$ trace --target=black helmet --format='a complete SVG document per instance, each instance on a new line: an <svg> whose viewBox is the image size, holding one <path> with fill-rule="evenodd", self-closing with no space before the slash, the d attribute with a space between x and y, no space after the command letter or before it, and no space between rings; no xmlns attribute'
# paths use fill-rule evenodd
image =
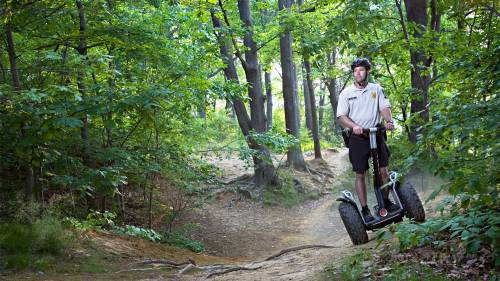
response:
<svg viewBox="0 0 500 281"><path fill-rule="evenodd" d="M371 69L371 64L369 60L365 58L358 58L354 60L351 65L351 69L353 72L355 68L359 66L363 66L367 69Z"/></svg>

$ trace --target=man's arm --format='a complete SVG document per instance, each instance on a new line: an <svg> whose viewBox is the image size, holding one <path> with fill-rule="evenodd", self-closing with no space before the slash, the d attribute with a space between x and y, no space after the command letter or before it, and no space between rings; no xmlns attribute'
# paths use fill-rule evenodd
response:
<svg viewBox="0 0 500 281"><path fill-rule="evenodd" d="M358 134L359 135L363 133L363 128L358 125L354 122L348 117L344 115L340 116L338 118L341 126L345 128L350 128L352 129L354 134Z"/></svg>
<svg viewBox="0 0 500 281"><path fill-rule="evenodd" d="M381 110L381 114L383 118L386 122L386 128L389 130L393 130L394 128L394 126L391 111L390 107L386 107Z"/></svg>

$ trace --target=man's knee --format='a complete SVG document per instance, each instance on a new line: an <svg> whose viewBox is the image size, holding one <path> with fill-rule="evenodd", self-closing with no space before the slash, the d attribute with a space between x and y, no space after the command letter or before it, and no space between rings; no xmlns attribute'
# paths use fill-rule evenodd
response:
<svg viewBox="0 0 500 281"><path fill-rule="evenodd" d="M356 172L356 179L364 179L365 178L365 174L367 173L362 173Z"/></svg>

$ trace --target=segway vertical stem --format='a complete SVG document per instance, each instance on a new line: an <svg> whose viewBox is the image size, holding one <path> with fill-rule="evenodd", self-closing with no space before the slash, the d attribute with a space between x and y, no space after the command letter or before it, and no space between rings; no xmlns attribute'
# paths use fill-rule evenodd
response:
<svg viewBox="0 0 500 281"><path fill-rule="evenodd" d="M379 162L377 146L377 133L380 128L376 127L374 128L370 128L369 131L370 148L372 159L373 172L374 186L374 190L379 208L377 209L381 210L385 209L382 192L380 187L382 186L382 180L380 175ZM387 211L383 212L378 215L385 216L387 213Z"/></svg>

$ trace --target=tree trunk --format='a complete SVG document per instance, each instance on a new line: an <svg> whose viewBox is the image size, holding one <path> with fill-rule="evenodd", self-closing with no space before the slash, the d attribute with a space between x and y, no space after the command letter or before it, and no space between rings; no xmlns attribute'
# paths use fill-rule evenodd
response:
<svg viewBox="0 0 500 281"><path fill-rule="evenodd" d="M329 92L329 98L332 109L333 115L334 124L334 128L337 132L341 130L341 128L337 120L336 115L337 111L338 99L339 94L337 90L337 81L336 77L327 77L325 83ZM335 57L336 53L335 48L332 52L327 54L327 58L329 65L330 69L334 67L336 63L336 59Z"/></svg>
<svg viewBox="0 0 500 281"><path fill-rule="evenodd" d="M312 131L311 102L310 100L309 87L306 77L305 63L304 62L303 73L304 71L303 78L303 85L304 103L306 127L310 133Z"/></svg>
<svg viewBox="0 0 500 281"><path fill-rule="evenodd" d="M266 71L264 77L265 75L265 81L266 97L267 109L266 107L267 126L267 130L271 130L272 129L273 121L273 100L271 82L271 77L270 73Z"/></svg>
<svg viewBox="0 0 500 281"><path fill-rule="evenodd" d="M205 120L206 118L206 107L205 109L206 104L203 102L202 104L198 105L198 117Z"/></svg>
<svg viewBox="0 0 500 281"><path fill-rule="evenodd" d="M254 168L254 182L257 188L259 198L263 195L263 187L270 185L275 185L278 180L275 169L272 163L267 162L265 159L270 159L270 154L266 147L257 144L251 136L251 130L260 133L264 133L266 129L266 122L262 92L262 86L259 92L259 88L251 87L248 88L248 93L251 99L250 106L252 120L248 115L245 105L241 99L237 97L232 98L233 105L240 128L247 141L250 148L259 151L260 157L253 156ZM227 40L223 34L218 34L218 38L221 56L226 65L224 72L226 79L235 83L239 83L239 80L236 68L230 54ZM245 36L245 43L255 48L246 50L245 56L246 60L242 63L245 67L245 72L247 78L247 82L253 81L256 85L261 85L260 81L261 77L257 67L258 82L253 80L254 69L246 69L250 65L258 66L255 43L254 44L250 29ZM240 13L240 17L246 26L251 26L251 19L248 1L239 1L238 5ZM215 28L220 30L221 26L220 21L211 10L212 21ZM253 127L253 123L258 123L258 119L262 121L264 126L259 126L258 130Z"/></svg>
<svg viewBox="0 0 500 281"><path fill-rule="evenodd" d="M228 114L229 114L230 118L234 119L235 118L235 114L234 110L233 105L230 99L226 99L225 109Z"/></svg>
<svg viewBox="0 0 500 281"><path fill-rule="evenodd" d="M324 108L325 100L325 96L324 87L321 87L320 97L319 104L319 119L318 117L319 129L320 135L323 130Z"/></svg>
<svg viewBox="0 0 500 281"><path fill-rule="evenodd" d="M411 73L411 86L417 91L411 96L410 110L410 114L414 116L412 124L410 126L410 141L415 144L417 140L417 129L429 121L428 100L428 92L430 79L429 75L424 75L421 73L429 67L430 63L425 56L424 52L419 50L411 49L410 52L410 58L412 66ZM422 37L423 34L427 25L427 0L404 0L408 22L411 22L417 26L412 36L417 40Z"/></svg>
<svg viewBox="0 0 500 281"><path fill-rule="evenodd" d="M301 124L300 107L301 103L298 91L298 86L297 71L297 67L295 63L294 64L292 59L293 71L293 75L294 87L293 96L295 107L296 107L295 110L298 114L296 114L296 121L298 129L300 132Z"/></svg>
<svg viewBox="0 0 500 281"><path fill-rule="evenodd" d="M249 0L238 0L238 6L240 18L243 23L246 30L244 37L244 44L246 48L245 53L245 63L243 64L247 82L249 83L248 92L250 99L251 118L252 128L258 133L264 133L266 130L266 119L264 111L264 97L262 91L262 85L256 44L253 39L252 20L250 9Z"/></svg>
<svg viewBox="0 0 500 281"><path fill-rule="evenodd" d="M293 62L292 41L291 31L287 28L280 37L280 49L282 73L283 93L286 129L287 133L294 136L295 138L300 139L299 125L297 121L297 116L299 116L297 109L296 99L294 98L295 86L295 79ZM306 166L301 149L300 143L291 147L290 147L287 153L287 159L289 166L296 169L305 170ZM278 10L289 9L291 5L291 0L279 0L278 4L280 9Z"/></svg>
<svg viewBox="0 0 500 281"><path fill-rule="evenodd" d="M310 102L311 110L312 132L314 147L315 159L322 159L321 151L319 135L317 114L313 83L311 79L311 68L309 59L304 59L304 64L306 71L306 78L309 90Z"/></svg>
<svg viewBox="0 0 500 281"><path fill-rule="evenodd" d="M5 67L3 64L3 55L4 51L1 46L0 49L0 71L1 69L0 83L5 83L7 81Z"/></svg>
<svg viewBox="0 0 500 281"><path fill-rule="evenodd" d="M9 56L10 69L13 85L19 95L22 89L18 73L17 64L17 60L15 48L15 44L13 38L12 24L7 23L6 28L6 35L8 58ZM25 170L25 188L24 193L26 202L33 202L33 192L35 180L34 175L34 170L30 159L24 168ZM21 137L26 137L26 133L24 127L24 123L21 126Z"/></svg>
<svg viewBox="0 0 500 281"><path fill-rule="evenodd" d="M76 5L78 10L79 20L79 43L77 47L77 51L81 57L82 60L85 60L87 55L86 32L86 20L84 12L84 7L81 1L76 0ZM81 120L83 124L81 130L81 136L83 143L83 160L86 165L90 165L89 160L89 154L90 146L89 139L88 118L87 113L83 111L83 116ZM84 104L86 101L86 95L85 76L83 71L78 67L77 76L77 86L83 102Z"/></svg>

